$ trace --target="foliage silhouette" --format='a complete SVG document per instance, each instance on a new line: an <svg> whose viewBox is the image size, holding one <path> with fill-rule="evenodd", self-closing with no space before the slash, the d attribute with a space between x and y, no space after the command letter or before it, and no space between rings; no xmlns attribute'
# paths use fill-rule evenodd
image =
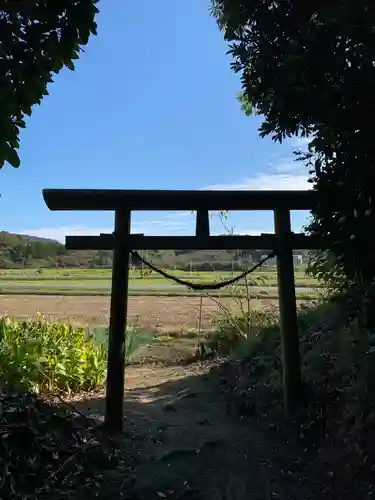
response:
<svg viewBox="0 0 375 500"><path fill-rule="evenodd" d="M47 85L53 81L52 76L58 73L65 67L74 70L74 60L78 59L83 46L87 44L91 35L96 33L96 24L94 20L98 10L96 6L98 0L65 0L61 2L53 2L46 0L35 0L30 2L23 0L16 2L3 2L0 12L0 62L1 82L0 105L0 169L6 162L15 167L19 167L20 161L18 154L20 129L26 126L25 116L31 116L33 106L41 103L44 96L48 95Z"/></svg>
<svg viewBox="0 0 375 500"><path fill-rule="evenodd" d="M374 199L375 161L375 143L373 139L373 119L375 108L375 97L372 90L375 83L375 4L369 0L360 3L352 1L342 2L319 0L312 2L271 2L267 0L212 0L212 11L229 44L229 54L233 57L232 69L242 77L242 107L247 114L253 111L264 116L260 129L260 137L269 136L281 143L286 137L299 136L311 138L307 152L298 155L310 168L310 181L321 196L307 230L326 237L330 254L334 257L334 265L327 267L326 254L318 254L314 269L324 274L341 289L372 283L375 278L375 239L373 229L375 222Z"/></svg>

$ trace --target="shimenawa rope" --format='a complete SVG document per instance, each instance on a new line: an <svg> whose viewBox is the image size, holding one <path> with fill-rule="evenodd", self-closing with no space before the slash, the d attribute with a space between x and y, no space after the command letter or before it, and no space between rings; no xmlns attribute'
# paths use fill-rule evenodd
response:
<svg viewBox="0 0 375 500"><path fill-rule="evenodd" d="M249 269L245 271L239 275L224 281L211 283L197 283L186 281L164 271L153 264L144 259L137 251L131 250L130 254L135 258L151 269L165 278L179 284L196 291L207 290L217 290L225 287L234 284L255 271L267 261L275 256L277 252L273 251Z"/></svg>

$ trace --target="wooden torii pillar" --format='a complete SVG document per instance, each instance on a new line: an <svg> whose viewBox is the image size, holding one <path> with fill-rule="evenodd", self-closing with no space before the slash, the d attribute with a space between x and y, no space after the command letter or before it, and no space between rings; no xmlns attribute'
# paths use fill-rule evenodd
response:
<svg viewBox="0 0 375 500"><path fill-rule="evenodd" d="M115 222L113 256L112 279L110 311L109 336L108 341L108 361L106 387L106 412L105 416L107 428L117 431L122 431L123 423L124 387L125 375L125 339L127 323L128 294L129 276L129 262L130 256L127 238L130 233L131 225L131 214L130 210L116 210L115 215Z"/></svg>
<svg viewBox="0 0 375 500"><path fill-rule="evenodd" d="M204 249L262 249L276 250L279 297L281 341L282 345L285 412L291 414L299 399L301 386L301 375L293 258L293 249L309 249L324 248L323 242L315 237L291 233L290 210L311 210L318 199L315 191L191 191L111 190L63 190L45 189L43 195L47 206L52 210L107 210L116 212L114 234L102 234L98 236L66 236L66 247L70 249L113 250L112 287L110 313L106 401L106 425L113 432L121 432L123 428L124 383L125 365L125 343L129 274L129 250ZM209 236L209 211L223 211L227 210L270 210L274 211L275 234L264 234L260 236ZM197 211L196 236L150 236L131 234L131 214L133 210L152 210Z"/></svg>
<svg viewBox="0 0 375 500"><path fill-rule="evenodd" d="M129 279L130 249L127 242L131 231L131 210L116 210L115 215L115 229L114 233L113 258L112 279L108 349L108 362L106 388L106 423L109 429L122 430L123 422L124 388L125 376L125 339L127 324L128 293ZM199 210L196 217L196 237L209 237L209 215L208 211Z"/></svg>

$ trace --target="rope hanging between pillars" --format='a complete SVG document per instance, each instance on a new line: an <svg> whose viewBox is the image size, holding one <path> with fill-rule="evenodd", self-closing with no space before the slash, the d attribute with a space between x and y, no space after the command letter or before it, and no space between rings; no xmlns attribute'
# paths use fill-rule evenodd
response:
<svg viewBox="0 0 375 500"><path fill-rule="evenodd" d="M276 252L274 251L270 253L264 258L249 269L237 276L221 282L205 283L196 283L183 280L177 277L162 270L146 260L136 251L131 250L129 253L145 265L151 269L165 278L174 282L180 285L185 286L190 289L195 291L210 290L217 290L234 284L247 276L255 271L260 267L267 261L276 256Z"/></svg>

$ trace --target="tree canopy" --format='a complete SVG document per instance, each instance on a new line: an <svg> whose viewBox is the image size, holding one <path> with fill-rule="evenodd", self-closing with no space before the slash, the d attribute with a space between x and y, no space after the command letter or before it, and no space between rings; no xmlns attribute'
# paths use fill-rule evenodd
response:
<svg viewBox="0 0 375 500"><path fill-rule="evenodd" d="M373 120L375 109L375 3L370 0L359 2L352 0L316 0L312 2L269 0L212 0L212 10L229 44L229 53L233 58L232 69L241 74L242 90L243 109L248 112L252 109L265 117L259 130L262 137L268 135L280 143L287 137L299 135L312 138L308 152L301 157L310 167L312 186L321 193L319 206L314 213L309 229L326 237L329 249L335 257L335 265L330 267L331 277L345 275L346 286L352 282L372 282L375 278L375 214L373 207L375 200L375 142L373 138Z"/></svg>
<svg viewBox="0 0 375 500"><path fill-rule="evenodd" d="M25 116L31 116L33 105L40 104L44 96L48 95L47 85L53 81L53 74L57 74L64 66L74 71L74 60L78 59L83 46L87 43L91 35L96 33L95 17L98 12L96 5L98 0L63 0L57 1L43 0L21 1L3 0L0 10L0 169L6 161L15 168L21 163L18 154L20 129L25 127Z"/></svg>

